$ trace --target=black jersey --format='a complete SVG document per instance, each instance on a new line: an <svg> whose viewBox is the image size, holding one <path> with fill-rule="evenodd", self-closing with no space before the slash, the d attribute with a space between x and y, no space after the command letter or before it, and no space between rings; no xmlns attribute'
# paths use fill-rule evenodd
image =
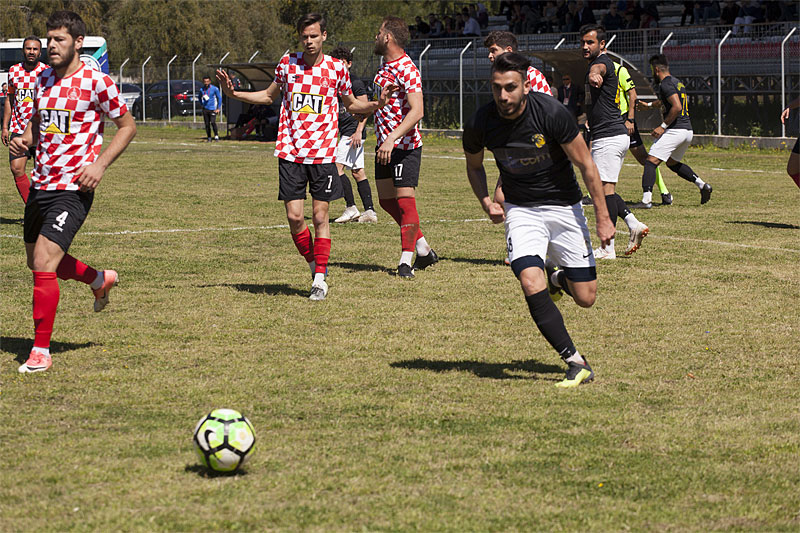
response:
<svg viewBox="0 0 800 533"><path fill-rule="evenodd" d="M522 115L513 120L503 118L498 114L494 100L483 106L470 118L464 129L462 141L465 152L478 153L485 147L493 153L502 181L506 201L513 204L525 206L554 205L572 205L580 201L581 194L572 165L561 145L573 141L579 133L574 117L568 109L556 99L544 93L531 92L527 95L526 108Z"/></svg>
<svg viewBox="0 0 800 533"><path fill-rule="evenodd" d="M590 85L587 71L586 80L586 91L588 112L587 116L592 139L623 135L628 133L619 109L618 77L612 59L606 54L601 54L589 64L589 70L593 65L600 64L605 65L606 72L601 86L597 88Z"/></svg>
<svg viewBox="0 0 800 533"><path fill-rule="evenodd" d="M358 123L354 116L345 109L340 100L339 105L338 125L340 135L345 136L352 136L356 131ZM351 80L353 95L355 97L367 94L366 86L360 79L353 77ZM365 128L362 136L365 132L366 128Z"/></svg>
<svg viewBox="0 0 800 533"><path fill-rule="evenodd" d="M669 101L669 97L674 94L678 95L682 107L682 111L672 123L668 125L668 129L681 129L692 130L692 127L688 110L686 90L684 85L680 80L670 74L662 80L658 88L658 95L662 102L665 110L664 117L670 112L672 105Z"/></svg>

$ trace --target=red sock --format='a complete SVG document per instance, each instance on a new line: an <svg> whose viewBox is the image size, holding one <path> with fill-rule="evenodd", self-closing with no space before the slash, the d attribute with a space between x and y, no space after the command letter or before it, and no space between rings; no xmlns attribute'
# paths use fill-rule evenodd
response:
<svg viewBox="0 0 800 533"><path fill-rule="evenodd" d="M308 227L307 227L301 232L297 234L292 234L292 237L299 252L309 263L315 260L314 247L314 242Z"/></svg>
<svg viewBox="0 0 800 533"><path fill-rule="evenodd" d="M24 203L27 203L30 187L27 174L23 174L22 176L18 177L14 177L15 184L19 193L22 198Z"/></svg>
<svg viewBox="0 0 800 533"><path fill-rule="evenodd" d="M325 238L317 237L314 248L315 273L324 273L326 272L330 254L331 246L331 238Z"/></svg>
<svg viewBox="0 0 800 533"><path fill-rule="evenodd" d="M800 186L800 173L792 175L791 176L791 177L799 188Z"/></svg>
<svg viewBox="0 0 800 533"><path fill-rule="evenodd" d="M384 210L391 215L396 222L401 226L401 211L396 198L380 198L379 203Z"/></svg>
<svg viewBox="0 0 800 533"><path fill-rule="evenodd" d="M34 346L45 348L50 347L50 340L52 333L55 316L60 294L56 273L52 272L40 272L34 271L33 310L33 315L35 330Z"/></svg>
<svg viewBox="0 0 800 533"><path fill-rule="evenodd" d="M418 233L419 233L419 216L416 207L415 197L403 197L396 199L401 211L401 242L403 251L414 251Z"/></svg>
<svg viewBox="0 0 800 533"><path fill-rule="evenodd" d="M66 254L58 266L56 272L58 279L69 280L75 280L80 281L86 284L91 284L97 277L98 272L94 269L85 264L68 254Z"/></svg>

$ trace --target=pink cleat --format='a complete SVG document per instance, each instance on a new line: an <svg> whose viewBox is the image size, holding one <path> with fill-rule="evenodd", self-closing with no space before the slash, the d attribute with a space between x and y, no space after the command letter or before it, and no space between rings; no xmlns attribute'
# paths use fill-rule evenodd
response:
<svg viewBox="0 0 800 533"><path fill-rule="evenodd" d="M99 289L92 289L95 297L94 308L95 313L103 310L109 302L109 294L111 289L116 285L117 285L119 280L117 272L113 270L103 270L104 281L103 284Z"/></svg>
<svg viewBox="0 0 800 533"><path fill-rule="evenodd" d="M28 360L18 368L19 373L29 373L45 371L51 367L52 363L51 356L34 349L30 353Z"/></svg>

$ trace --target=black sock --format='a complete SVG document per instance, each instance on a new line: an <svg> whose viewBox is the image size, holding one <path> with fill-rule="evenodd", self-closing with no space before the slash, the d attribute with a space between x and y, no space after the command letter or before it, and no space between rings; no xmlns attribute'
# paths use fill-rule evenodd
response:
<svg viewBox="0 0 800 533"><path fill-rule="evenodd" d="M573 296L569 288L565 271L559 270L556 276L558 283L564 292L568 295L572 297Z"/></svg>
<svg viewBox="0 0 800 533"><path fill-rule="evenodd" d="M347 207L354 206L355 202L352 187L350 182L348 178L345 174L340 174L339 176L342 186Z"/></svg>
<svg viewBox="0 0 800 533"><path fill-rule="evenodd" d="M643 173L642 178L642 186L643 192L652 192L654 186L656 182L657 174L656 175L657 166L648 160L649 161L645 161Z"/></svg>
<svg viewBox="0 0 800 533"><path fill-rule="evenodd" d="M611 219L612 225L616 226L618 214L617 211L617 203L615 198L615 194L610 195L605 196L606 201L610 219Z"/></svg>
<svg viewBox="0 0 800 533"><path fill-rule="evenodd" d="M618 216L624 219L627 215L631 213L631 212L627 206L626 202L616 193L614 195L616 199Z"/></svg>
<svg viewBox="0 0 800 533"><path fill-rule="evenodd" d="M363 206L364 210L374 210L374 208L371 191L370 185L368 179L367 179L357 182L357 187Z"/></svg>
<svg viewBox="0 0 800 533"><path fill-rule="evenodd" d="M575 354L576 350L564 324L563 317L549 295L549 291L546 289L538 293L525 297L529 307L530 313L539 330L545 338L564 360L565 359Z"/></svg>
<svg viewBox="0 0 800 533"><path fill-rule="evenodd" d="M679 162L672 166L666 165L680 177L691 183L695 183L698 177L688 165Z"/></svg>

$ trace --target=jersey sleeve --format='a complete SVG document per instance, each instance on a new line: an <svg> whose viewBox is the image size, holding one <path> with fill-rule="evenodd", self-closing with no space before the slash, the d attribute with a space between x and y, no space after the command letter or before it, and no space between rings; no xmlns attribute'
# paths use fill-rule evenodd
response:
<svg viewBox="0 0 800 533"><path fill-rule="evenodd" d="M636 88L635 84L629 72L625 66L621 66L618 72L619 82L619 86L626 92Z"/></svg>
<svg viewBox="0 0 800 533"><path fill-rule="evenodd" d="M567 107L562 105L551 105L545 114L545 133L554 140L560 144L566 144L574 140L576 136L580 133L574 117Z"/></svg>
<svg viewBox="0 0 800 533"><path fill-rule="evenodd" d="M96 96L99 106L106 115L111 118L118 118L123 115L128 111L126 105L120 95L118 88L109 76L103 75L98 81L96 87Z"/></svg>
<svg viewBox="0 0 800 533"><path fill-rule="evenodd" d="M465 125L462 137L462 145L465 152L473 154L478 153L484 148L484 129L480 126L485 125L485 121L481 119L482 112L479 110L470 117Z"/></svg>
<svg viewBox="0 0 800 533"><path fill-rule="evenodd" d="M343 63L339 62L340 73L338 79L338 83L337 88L338 94L343 95L353 94L353 88L348 69L344 65Z"/></svg>
<svg viewBox="0 0 800 533"><path fill-rule="evenodd" d="M678 90L675 84L670 80L664 79L661 83L659 89L661 93L662 97L664 101L668 100L670 96L674 94L678 94Z"/></svg>
<svg viewBox="0 0 800 533"><path fill-rule="evenodd" d="M286 82L286 69L288 65L289 56L285 55L279 62L276 67L275 72L274 83L275 83L283 88Z"/></svg>
<svg viewBox="0 0 800 533"><path fill-rule="evenodd" d="M409 58L409 67L404 70L401 80L403 88L406 93L422 92L422 88L421 77L419 71Z"/></svg>

